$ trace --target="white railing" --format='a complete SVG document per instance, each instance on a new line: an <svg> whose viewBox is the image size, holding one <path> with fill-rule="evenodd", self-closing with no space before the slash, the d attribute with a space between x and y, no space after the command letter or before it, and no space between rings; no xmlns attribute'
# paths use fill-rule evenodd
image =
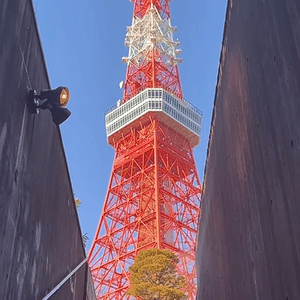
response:
<svg viewBox="0 0 300 300"><path fill-rule="evenodd" d="M107 112L105 117L106 121L106 131L108 137L115 133L135 120L139 118L146 113L152 111L161 111L194 133L200 138L201 130L202 112L197 108L185 100L179 99L162 89L146 89L125 103L120 105L115 106Z"/></svg>

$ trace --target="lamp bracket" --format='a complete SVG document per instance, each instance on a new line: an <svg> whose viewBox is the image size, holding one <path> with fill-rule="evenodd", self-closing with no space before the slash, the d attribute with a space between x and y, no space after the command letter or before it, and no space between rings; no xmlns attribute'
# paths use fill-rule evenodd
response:
<svg viewBox="0 0 300 300"><path fill-rule="evenodd" d="M37 114L38 112L37 105L38 107L39 103L36 96L37 96L37 94L35 90L29 90L28 93L27 97L27 101L28 109L31 114Z"/></svg>

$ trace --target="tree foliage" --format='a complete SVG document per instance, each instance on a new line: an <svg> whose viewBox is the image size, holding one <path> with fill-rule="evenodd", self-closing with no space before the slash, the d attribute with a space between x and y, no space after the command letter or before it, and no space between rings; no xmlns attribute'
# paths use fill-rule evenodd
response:
<svg viewBox="0 0 300 300"><path fill-rule="evenodd" d="M78 209L81 203L81 200L78 198L74 198L76 208Z"/></svg>
<svg viewBox="0 0 300 300"><path fill-rule="evenodd" d="M86 249L86 244L89 239L88 234L86 233L82 235L83 243L83 244Z"/></svg>
<svg viewBox="0 0 300 300"><path fill-rule="evenodd" d="M80 204L81 206L82 201L81 203L81 199L75 197L75 193L74 195L74 199L76 208L78 211ZM86 247L86 244L89 239L88 235L86 234L88 233L86 233L82 235L82 238L84 247Z"/></svg>
<svg viewBox="0 0 300 300"><path fill-rule="evenodd" d="M130 276L131 286L127 293L129 295L135 297L140 297L144 300L186 300L186 297L182 289L185 285L185 281L184 277L178 275L175 267L179 261L178 257L172 252L168 250L149 249L140 251L135 260L133 265L129 268Z"/></svg>

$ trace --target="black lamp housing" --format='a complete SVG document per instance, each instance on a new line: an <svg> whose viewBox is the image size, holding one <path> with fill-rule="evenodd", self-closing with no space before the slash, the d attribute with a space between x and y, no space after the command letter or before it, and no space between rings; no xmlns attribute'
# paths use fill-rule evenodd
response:
<svg viewBox="0 0 300 300"><path fill-rule="evenodd" d="M31 114L36 114L38 109L49 109L51 113L53 122L57 125L59 125L65 121L71 114L71 113L68 109L63 107L67 105L70 96L68 88L61 86L53 90L47 89L41 90L39 96L35 90L30 90L28 94L28 107Z"/></svg>

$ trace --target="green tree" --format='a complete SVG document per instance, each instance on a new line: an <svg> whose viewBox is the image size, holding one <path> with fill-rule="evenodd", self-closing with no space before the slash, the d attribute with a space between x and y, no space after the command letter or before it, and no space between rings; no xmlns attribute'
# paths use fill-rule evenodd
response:
<svg viewBox="0 0 300 300"><path fill-rule="evenodd" d="M149 249L140 251L135 260L133 265L129 269L131 286L127 293L129 295L135 297L140 297L144 300L186 300L186 296L182 290L185 285L185 281L184 277L178 275L175 267L179 262L178 257L172 252L168 250Z"/></svg>

